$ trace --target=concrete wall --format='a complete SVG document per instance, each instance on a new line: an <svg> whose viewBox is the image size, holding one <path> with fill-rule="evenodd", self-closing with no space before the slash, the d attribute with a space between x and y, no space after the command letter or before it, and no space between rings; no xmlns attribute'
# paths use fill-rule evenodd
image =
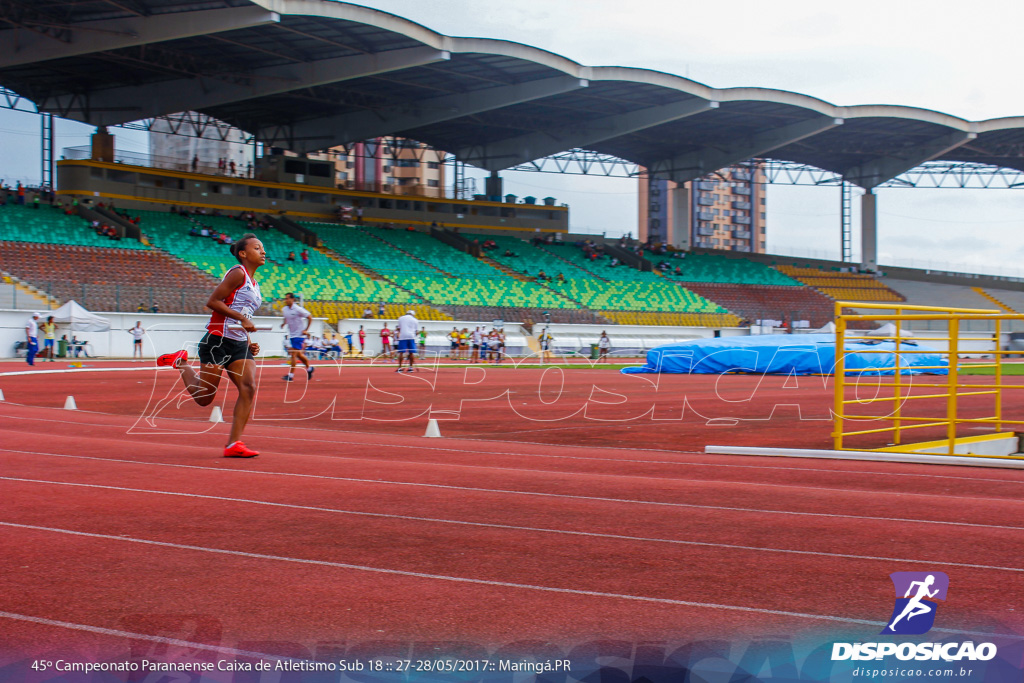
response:
<svg viewBox="0 0 1024 683"><path fill-rule="evenodd" d="M209 317L196 315L135 313L97 313L111 322L111 330L99 333L75 332L77 337L90 343L90 353L102 357L131 357L134 337L127 332L139 320L147 333L143 342L143 352L147 358L184 348L194 354L196 345L204 333ZM14 344L25 339L25 327L32 313L24 311L0 310L0 357L15 357ZM273 331L257 332L252 338L262 346L260 356L280 356L284 354L283 347L284 331L278 327L282 321L281 317L260 316L254 319L258 326L269 325L273 327ZM310 331L317 336L322 335L323 319L315 319ZM66 333L71 338L70 327L58 325L56 340Z"/></svg>

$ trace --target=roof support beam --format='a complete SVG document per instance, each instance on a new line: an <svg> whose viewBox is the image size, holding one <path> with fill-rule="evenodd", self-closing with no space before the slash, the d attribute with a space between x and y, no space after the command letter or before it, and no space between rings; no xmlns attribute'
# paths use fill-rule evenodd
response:
<svg viewBox="0 0 1024 683"><path fill-rule="evenodd" d="M680 102L657 106L589 121L583 121L570 126L508 138L481 146L468 147L454 152L460 161L492 171L496 171L570 149L585 148L603 141L705 112L718 107L718 102L695 98Z"/></svg>
<svg viewBox="0 0 1024 683"><path fill-rule="evenodd" d="M172 13L153 16L86 22L67 26L71 33L69 42L61 42L40 34L24 33L0 44L0 68L75 56L246 28L280 22L280 15L257 6Z"/></svg>
<svg viewBox="0 0 1024 683"><path fill-rule="evenodd" d="M294 123L284 131L271 127L259 131L259 139L268 144L279 144L298 152L307 152L347 143L356 142L387 135L400 135L403 131L556 95L589 86L589 81L567 76L551 78L451 95L447 95L374 111L323 117Z"/></svg>
<svg viewBox="0 0 1024 683"><path fill-rule="evenodd" d="M239 82L228 82L218 79L189 78L155 83L138 87L122 87L95 91L89 94L88 109L66 110L65 116L96 125L110 125L188 110L197 110L362 77L444 61L450 58L450 53L428 47L418 47L373 54L363 54L314 62L255 69L240 75ZM46 103L48 110L65 111L62 97Z"/></svg>
<svg viewBox="0 0 1024 683"><path fill-rule="evenodd" d="M722 147L710 146L682 155L648 164L648 170L651 175L668 179L678 182L687 182L747 159L767 154L773 150L799 141L835 127L843 123L843 119L824 116L820 116L809 120L761 132Z"/></svg>
<svg viewBox="0 0 1024 683"><path fill-rule="evenodd" d="M845 180L869 190L898 176L903 173L924 163L937 158L961 146L977 137L977 133L958 131L936 138L916 147L902 149L896 154L870 159L854 167L844 170L842 175Z"/></svg>

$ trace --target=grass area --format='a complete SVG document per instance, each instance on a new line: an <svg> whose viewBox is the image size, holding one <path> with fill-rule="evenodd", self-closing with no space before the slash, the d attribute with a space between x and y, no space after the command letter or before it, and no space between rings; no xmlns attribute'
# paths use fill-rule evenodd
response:
<svg viewBox="0 0 1024 683"><path fill-rule="evenodd" d="M964 364L959 366L959 374L964 375L987 376L994 376L995 372L995 367L984 367L976 367L971 364ZM1007 362L1003 364L1002 373L1005 376L1024 376L1024 362Z"/></svg>

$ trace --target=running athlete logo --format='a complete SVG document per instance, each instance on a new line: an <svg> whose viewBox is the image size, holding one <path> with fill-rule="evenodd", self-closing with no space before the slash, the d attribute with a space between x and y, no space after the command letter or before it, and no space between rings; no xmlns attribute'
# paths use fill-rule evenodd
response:
<svg viewBox="0 0 1024 683"><path fill-rule="evenodd" d="M895 572L890 575L896 594L895 607L888 623L880 634L894 634L915 635L927 633L933 626L938 604L934 600L945 600L949 582L948 576L941 572Z"/></svg>

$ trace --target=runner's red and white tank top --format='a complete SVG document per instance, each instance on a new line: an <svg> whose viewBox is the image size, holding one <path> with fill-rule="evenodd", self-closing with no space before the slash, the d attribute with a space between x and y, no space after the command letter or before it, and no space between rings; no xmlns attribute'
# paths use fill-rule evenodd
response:
<svg viewBox="0 0 1024 683"><path fill-rule="evenodd" d="M252 317L262 304L262 298L258 283L250 276L243 266L239 264L228 270L224 277L239 268L244 276L244 282L231 292L223 301L230 309L239 313L246 317ZM238 322L227 318L222 314L214 312L207 327L208 331L213 334L240 341L247 341L247 333L240 328L230 328L226 325L229 321L233 324Z"/></svg>

